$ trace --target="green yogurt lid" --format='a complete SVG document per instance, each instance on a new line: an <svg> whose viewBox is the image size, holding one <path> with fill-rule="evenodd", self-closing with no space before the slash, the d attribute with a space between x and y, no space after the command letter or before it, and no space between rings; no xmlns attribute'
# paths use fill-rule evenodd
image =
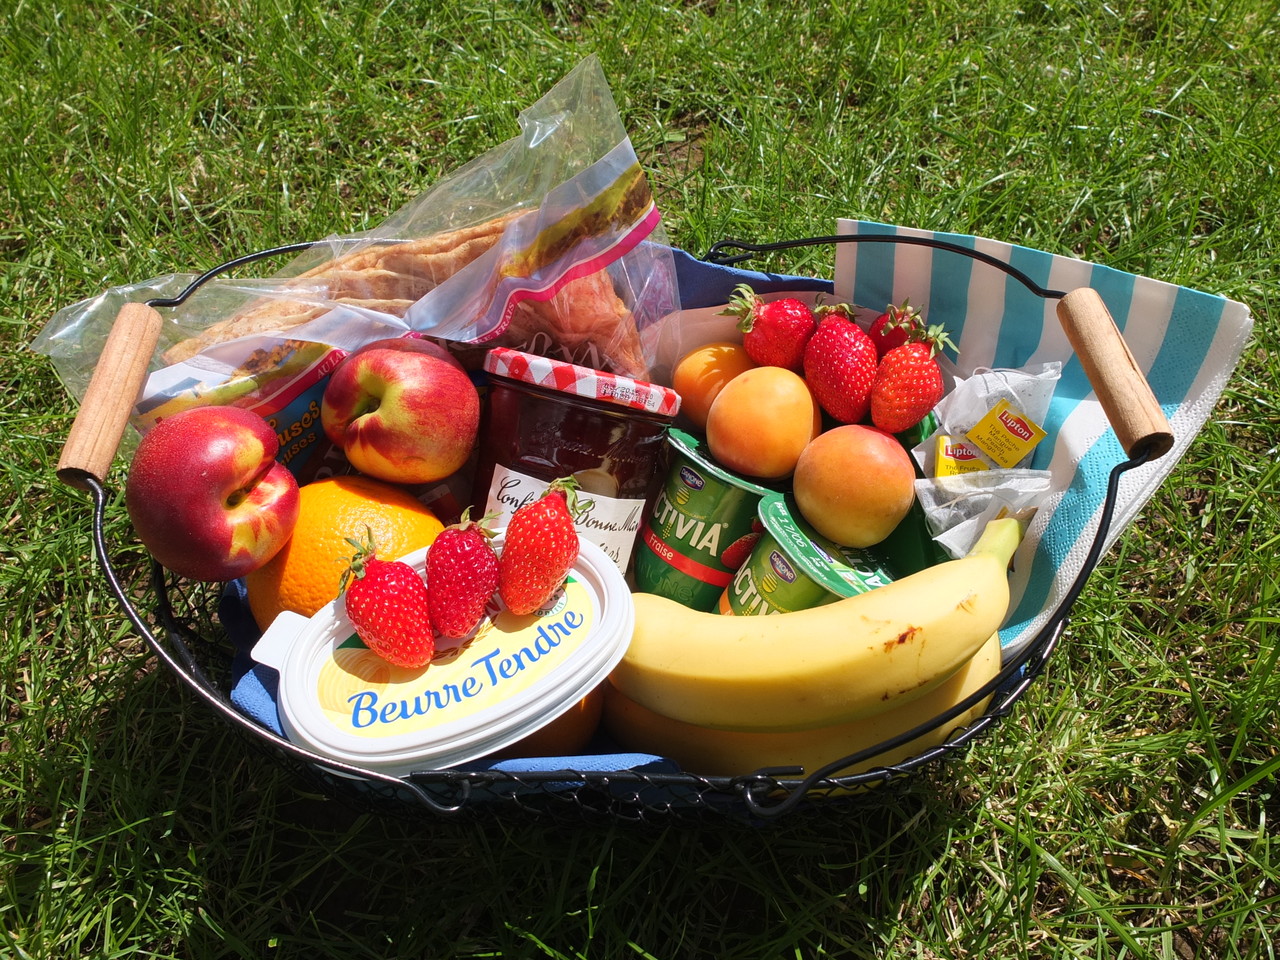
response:
<svg viewBox="0 0 1280 960"><path fill-rule="evenodd" d="M763 527L786 552L789 560L810 579L837 596L848 597L891 582L893 578L883 561L874 553L868 550L840 545L821 535L802 517L790 498L778 492L769 492L760 500L759 515Z"/></svg>
<svg viewBox="0 0 1280 960"><path fill-rule="evenodd" d="M741 475L728 470L716 462L712 457L705 441L675 427L669 427L668 438L673 447L697 466L719 480L761 496L771 493L771 489Z"/></svg>

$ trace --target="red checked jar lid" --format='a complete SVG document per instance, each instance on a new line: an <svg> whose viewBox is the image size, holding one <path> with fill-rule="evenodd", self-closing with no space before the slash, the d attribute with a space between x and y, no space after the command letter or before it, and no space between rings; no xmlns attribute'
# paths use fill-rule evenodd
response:
<svg viewBox="0 0 1280 960"><path fill-rule="evenodd" d="M624 573L628 567L646 503L656 491L658 468L664 456L666 431L679 409L679 394L667 387L499 346L488 352L483 366L488 381L473 498L473 514L498 513L497 527L504 526L516 508L540 497L551 480L572 476L579 484L578 534L602 548Z"/></svg>
<svg viewBox="0 0 1280 960"><path fill-rule="evenodd" d="M664 386L508 348L498 347L488 351L483 366L486 373L565 394L619 405L670 419L678 412L680 399L675 390Z"/></svg>

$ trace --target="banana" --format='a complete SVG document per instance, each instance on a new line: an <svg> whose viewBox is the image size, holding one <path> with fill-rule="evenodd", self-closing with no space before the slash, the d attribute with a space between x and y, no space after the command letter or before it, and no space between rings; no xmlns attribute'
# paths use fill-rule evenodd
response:
<svg viewBox="0 0 1280 960"><path fill-rule="evenodd" d="M968 556L937 565L871 591L814 608L774 615L733 617L695 611L659 596L635 593L635 629L626 653L611 674L612 683L627 697L661 715L700 726L733 730L779 731L826 726L862 718L926 695L971 658L1003 621L1009 606L1007 566L1022 537L1022 524L1012 517L991 521Z"/></svg>
<svg viewBox="0 0 1280 960"><path fill-rule="evenodd" d="M917 699L858 720L800 731L754 732L716 730L665 717L633 701L610 683L605 684L604 726L623 747L671 758L690 774L709 776L738 776L766 767L802 767L807 774L826 764L885 741L932 719L978 690L998 673L1002 662L999 635L994 633L972 658L937 687ZM981 716L989 702L989 696L953 720L902 745L832 774L839 777L902 761L944 742L951 731Z"/></svg>

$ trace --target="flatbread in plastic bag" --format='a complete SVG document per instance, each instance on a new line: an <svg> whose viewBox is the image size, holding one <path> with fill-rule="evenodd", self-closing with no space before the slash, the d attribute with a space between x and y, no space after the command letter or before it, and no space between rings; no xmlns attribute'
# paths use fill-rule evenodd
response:
<svg viewBox="0 0 1280 960"><path fill-rule="evenodd" d="M656 322L679 304L675 270L655 203L596 58L588 57L520 116L521 134L461 166L370 232L301 245L293 260L269 278L236 279L178 274L112 290L59 311L31 345L49 356L68 391L81 398L116 314L123 302L160 297L183 301L175 306L156 305L167 323L133 422L139 434L165 416L191 406L225 402L255 410L273 422L284 448L282 458L303 478L315 475L329 451L315 413L327 374L346 354L375 339L423 335L447 344L470 369L477 369L487 347L503 345L648 380L659 333Z"/></svg>

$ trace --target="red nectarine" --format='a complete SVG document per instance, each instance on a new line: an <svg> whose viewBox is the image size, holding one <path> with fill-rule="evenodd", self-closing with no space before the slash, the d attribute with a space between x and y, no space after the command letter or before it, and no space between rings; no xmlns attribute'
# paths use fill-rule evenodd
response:
<svg viewBox="0 0 1280 960"><path fill-rule="evenodd" d="M133 457L125 486L126 508L141 542L161 565L182 576L205 581L231 580L263 566L290 538L298 513L298 485L293 475L275 459L279 444L273 428L258 414L237 407L207 406L189 409L163 419L143 436Z"/></svg>
<svg viewBox="0 0 1280 960"><path fill-rule="evenodd" d="M464 465L476 441L481 407L477 389L458 362L431 342L411 340L374 341L351 354L335 368L323 395L320 418L327 437L344 451L350 463L360 472L385 481L410 484L434 482L453 474Z"/></svg>

